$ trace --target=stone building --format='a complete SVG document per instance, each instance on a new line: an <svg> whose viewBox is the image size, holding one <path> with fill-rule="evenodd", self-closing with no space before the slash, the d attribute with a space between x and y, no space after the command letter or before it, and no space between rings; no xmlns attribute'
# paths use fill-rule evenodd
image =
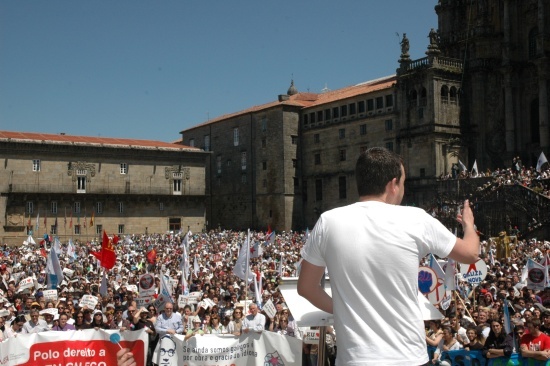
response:
<svg viewBox="0 0 550 366"><path fill-rule="evenodd" d="M312 227L319 215L326 210L353 202L357 199L354 172L355 161L362 149L374 146L385 146L403 156L407 173L406 203L425 206L433 202L437 178L458 168L459 160L470 169L475 159L480 170L510 166L513 158L519 156L525 164L534 166L541 150L547 154L550 143L548 120L549 110L549 88L550 0L480 0L476 1L440 0L435 7L440 29L427 32L426 58L410 60L408 38L403 36L396 75L332 91L326 89L320 93L300 93L294 85L276 101L211 120L181 132L183 143L213 152L206 171L207 187L206 209L210 227L265 228L269 225L276 230L302 229Z"/></svg>
<svg viewBox="0 0 550 366"><path fill-rule="evenodd" d="M205 228L205 159L209 154L192 147L156 141L30 133L0 131L0 155L2 162L0 177L0 242L19 245L31 232L36 241L46 234L55 234L64 240L70 237L79 240L89 240L100 237L104 229L108 234L165 233L170 230L189 229L199 231Z"/></svg>
<svg viewBox="0 0 550 366"><path fill-rule="evenodd" d="M470 159L476 158L480 166L488 168L510 164L513 156L520 156L524 163L534 166L541 150L548 154L550 143L549 121L550 39L550 0L480 0L474 1L440 0L435 8L438 18L439 49L442 55L463 60L465 64L461 90L461 110L462 144L468 148Z"/></svg>

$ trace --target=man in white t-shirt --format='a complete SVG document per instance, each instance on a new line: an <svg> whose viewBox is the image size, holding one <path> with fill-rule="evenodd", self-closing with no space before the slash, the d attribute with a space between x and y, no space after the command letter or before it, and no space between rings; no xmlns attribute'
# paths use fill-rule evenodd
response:
<svg viewBox="0 0 550 366"><path fill-rule="evenodd" d="M356 175L359 198L357 203L328 211L322 214L302 251L303 260L298 285L298 292L318 308L334 315L335 328L339 336L338 343L346 346L338 348L337 365L420 365L428 362L423 319L418 300L418 268L421 258L431 252L441 257L449 257L463 263L472 263L477 260L479 251L479 239L474 228L474 217L467 200L462 211L457 218L464 230L464 239L457 238L437 220L420 208L399 206L404 194L405 171L400 156L383 148L371 148L360 155L356 167ZM320 281L327 267L330 276L332 299L320 285ZM430 282L436 279L426 278Z"/></svg>

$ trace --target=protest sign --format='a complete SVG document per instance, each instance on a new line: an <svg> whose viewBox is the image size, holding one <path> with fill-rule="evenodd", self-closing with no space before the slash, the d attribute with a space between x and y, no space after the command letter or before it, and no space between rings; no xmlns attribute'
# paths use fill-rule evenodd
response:
<svg viewBox="0 0 550 366"><path fill-rule="evenodd" d="M20 291L34 287L34 282L32 277L29 277L25 278L19 282L18 289Z"/></svg>
<svg viewBox="0 0 550 366"><path fill-rule="evenodd" d="M269 299L262 307L262 311L264 311L269 318L274 318L274 317L277 312L277 311L271 299Z"/></svg>
<svg viewBox="0 0 550 366"><path fill-rule="evenodd" d="M139 291L140 297L146 297L154 295L156 290L155 286L155 282L153 274L149 273L147 273L139 276Z"/></svg>
<svg viewBox="0 0 550 366"><path fill-rule="evenodd" d="M98 302L98 298L96 296L84 294L82 297L79 304L79 307L86 307L89 309L94 309Z"/></svg>
<svg viewBox="0 0 550 366"><path fill-rule="evenodd" d="M27 366L36 365L87 365L104 366L117 365L117 353L121 347L130 349L134 356L137 365L144 366L148 344L148 335L144 330L127 332L111 331L98 331L91 329L87 330L56 332L47 332L31 334L20 334L16 337L10 338L0 343L0 353L2 357L0 364L12 366L21 365ZM110 342L110 336L113 332L120 335L120 342L117 344Z"/></svg>
<svg viewBox="0 0 550 366"><path fill-rule="evenodd" d="M161 337L153 356L153 362L168 366L182 366L189 365L200 366L223 365L245 366L252 365L271 365L302 366L302 341L296 338L271 332L264 332L258 333L254 332L242 337L237 337L225 335L206 335L192 338L191 341L183 341L184 337L180 335ZM159 358L161 349L165 350L162 360ZM174 350L168 353L167 350Z"/></svg>
<svg viewBox="0 0 550 366"><path fill-rule="evenodd" d="M43 290L43 295L45 300L48 301L57 301L58 296L57 291L56 289L52 289L50 290Z"/></svg>
<svg viewBox="0 0 550 366"><path fill-rule="evenodd" d="M65 275L70 278L73 276L74 272L75 271L68 268L64 268L63 271L64 275Z"/></svg>

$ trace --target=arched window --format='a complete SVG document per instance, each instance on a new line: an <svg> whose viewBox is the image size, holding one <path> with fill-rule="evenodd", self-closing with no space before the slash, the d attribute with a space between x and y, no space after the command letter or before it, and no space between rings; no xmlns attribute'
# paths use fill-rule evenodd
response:
<svg viewBox="0 0 550 366"><path fill-rule="evenodd" d="M535 27L529 32L528 39L528 48L529 58L531 59L536 57L537 55L537 43L538 29L539 28Z"/></svg>
<svg viewBox="0 0 550 366"><path fill-rule="evenodd" d="M410 93L409 101L411 105L417 105L418 95L416 90L414 88Z"/></svg>
<svg viewBox="0 0 550 366"><path fill-rule="evenodd" d="M448 103L448 98L449 90L447 85L443 85L441 88L441 102L445 104Z"/></svg>
<svg viewBox="0 0 550 366"><path fill-rule="evenodd" d="M458 103L457 102L457 88L453 86L450 89L450 102L454 104Z"/></svg>

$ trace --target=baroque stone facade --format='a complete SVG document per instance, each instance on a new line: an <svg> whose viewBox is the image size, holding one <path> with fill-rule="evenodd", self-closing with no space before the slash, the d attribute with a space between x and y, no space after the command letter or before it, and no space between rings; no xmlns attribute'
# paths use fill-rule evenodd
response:
<svg viewBox="0 0 550 366"><path fill-rule="evenodd" d="M406 203L424 206L432 203L437 178L450 172L460 161L470 168L475 159L480 170L509 166L513 157L520 156L525 164L534 165L541 151L549 153L549 96L550 0L440 0L435 6L440 29L427 32L428 44L424 58L411 61L409 51L412 46L404 33L396 75L332 91L326 90L320 93L299 93L293 82L287 93L276 101L211 120L182 132L182 142L213 151L206 173L209 227L264 228L268 226L278 230L304 229L313 225L320 214L326 210L353 202L357 199L354 172L355 161L362 149L374 146L385 146L403 156L407 174ZM240 138L238 146L231 143L236 129ZM231 164L241 161L243 155L247 164Z"/></svg>
<svg viewBox="0 0 550 366"><path fill-rule="evenodd" d="M203 230L205 226L205 159L209 154L198 149L180 145L155 141L9 132L0 130L0 155L2 162L0 177L0 241L12 244L20 244L31 231L36 241L46 233L81 240L88 240L100 237L103 229L109 234L158 233L189 228L193 231Z"/></svg>

